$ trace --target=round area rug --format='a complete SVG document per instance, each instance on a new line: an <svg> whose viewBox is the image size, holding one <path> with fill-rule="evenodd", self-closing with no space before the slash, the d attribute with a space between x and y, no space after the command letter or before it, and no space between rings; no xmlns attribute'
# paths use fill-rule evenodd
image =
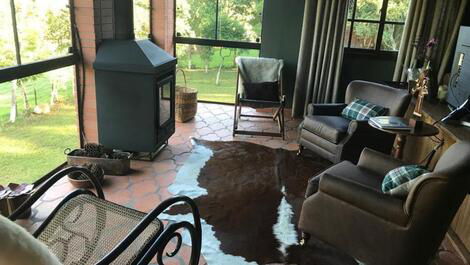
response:
<svg viewBox="0 0 470 265"><path fill-rule="evenodd" d="M173 184L169 186L169 191L175 195L185 195L194 199L201 213L203 233L202 238L202 254L209 265L268 264L274 263L306 265L342 265L357 264L353 259L323 244L312 239L309 246L302 247L298 245L300 235L296 227L308 179L332 164L321 158L309 158L297 157L295 152L267 147L245 142L216 142L193 140L194 147L187 161L179 171ZM170 209L160 218L172 221L192 220L186 207L178 205ZM186 238L186 244L190 241Z"/></svg>

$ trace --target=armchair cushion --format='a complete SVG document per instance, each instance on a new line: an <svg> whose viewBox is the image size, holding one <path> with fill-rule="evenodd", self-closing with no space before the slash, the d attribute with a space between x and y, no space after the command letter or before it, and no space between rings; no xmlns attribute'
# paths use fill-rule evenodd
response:
<svg viewBox="0 0 470 265"><path fill-rule="evenodd" d="M404 210L404 202L403 200L386 195L381 192L359 184L350 179L327 174L325 174L321 179L319 188L320 192L325 193L351 205L353 205L369 213L388 221L390 221L396 224L404 226L408 221L408 217Z"/></svg>
<svg viewBox="0 0 470 265"><path fill-rule="evenodd" d="M425 173L429 173L429 171L422 167L418 165L406 165L394 169L388 172L385 176L382 185L382 191L385 193L411 180L415 179Z"/></svg>
<svg viewBox="0 0 470 265"><path fill-rule="evenodd" d="M341 114L344 118L351 120L368 120L369 118L384 115L389 111L387 109L381 106L374 104L362 99L357 98L351 102L346 108L344 108Z"/></svg>
<svg viewBox="0 0 470 265"><path fill-rule="evenodd" d="M319 136L328 141L335 144L339 143L347 134L350 121L340 116L319 116L314 115L310 116L306 116L303 125L303 129L307 130L316 135Z"/></svg>
<svg viewBox="0 0 470 265"><path fill-rule="evenodd" d="M343 161L327 169L321 173L314 177L309 180L306 192L306 198L317 192L320 180L322 176L327 174L341 177L362 186L364 186L377 192L381 192L382 176L377 175L370 171L356 166L352 163L348 161Z"/></svg>
<svg viewBox="0 0 470 265"><path fill-rule="evenodd" d="M381 176L385 176L389 171L398 167L405 165L403 161L394 158L389 155L385 154L369 148L364 148L360 156L359 160L357 164L358 167L366 169L376 174Z"/></svg>
<svg viewBox="0 0 470 265"><path fill-rule="evenodd" d="M308 105L307 110L307 115L311 115L330 116L341 116L341 111L342 113L343 109L348 105L344 103L332 103L314 104L312 103Z"/></svg>

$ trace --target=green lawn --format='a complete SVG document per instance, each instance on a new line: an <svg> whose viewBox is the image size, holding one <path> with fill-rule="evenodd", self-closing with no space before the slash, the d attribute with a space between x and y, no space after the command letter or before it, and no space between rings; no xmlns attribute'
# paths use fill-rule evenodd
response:
<svg viewBox="0 0 470 265"><path fill-rule="evenodd" d="M202 69L191 70L185 69L188 85L188 87L195 88L198 90L198 100L228 103L234 103L237 73L235 69L222 69L219 85L216 85L216 81L217 69L209 69L207 72ZM177 75L177 84L183 86L184 84L184 80L180 71Z"/></svg>
<svg viewBox="0 0 470 265"><path fill-rule="evenodd" d="M0 84L0 184L7 184L11 182L32 182L39 178L65 161L64 149L78 146L78 135L75 108L73 104L71 81L69 79L59 91L60 102L54 105L50 113L39 115L34 114L24 115L22 96L18 95L18 108L19 114L16 123L9 123L8 119L10 108L10 95L11 83ZM41 76L36 80L26 82L27 89L31 106L35 106L32 86L36 86L38 104L44 104L50 102L50 91L51 83L47 76Z"/></svg>

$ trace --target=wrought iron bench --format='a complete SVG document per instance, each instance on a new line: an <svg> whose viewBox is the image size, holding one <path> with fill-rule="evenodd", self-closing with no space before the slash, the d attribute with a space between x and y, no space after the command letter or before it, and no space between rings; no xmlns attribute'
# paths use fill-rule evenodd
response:
<svg viewBox="0 0 470 265"><path fill-rule="evenodd" d="M201 243L201 224L198 210L194 202L189 198L184 196L171 198L163 202L147 214L105 200L104 194L100 184L88 169L77 167L68 167L57 172L36 189L29 199L22 204L16 211L9 216L10 220L14 221L26 211L55 183L63 177L73 172L81 172L93 183L96 193L87 190L79 189L66 196L39 227L33 235L47 246L51 252L55 254L63 264L72 264L76 265L89 264L103 265L108 264L149 264L155 256L159 265L164 264L163 259L164 250L172 239L176 239L176 244L174 252L164 254L169 257L176 256L182 245L181 229L185 229L190 233L192 249L189 264L197 265L200 257ZM177 223L172 223L166 226L156 217L173 204L185 202L191 208L194 221L194 225L185 221Z"/></svg>

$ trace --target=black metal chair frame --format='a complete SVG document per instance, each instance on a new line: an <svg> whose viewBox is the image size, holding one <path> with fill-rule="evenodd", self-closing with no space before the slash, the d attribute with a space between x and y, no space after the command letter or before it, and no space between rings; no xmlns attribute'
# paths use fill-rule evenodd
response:
<svg viewBox="0 0 470 265"><path fill-rule="evenodd" d="M202 233L199 211L193 200L185 196L181 196L168 199L162 202L146 215L114 249L100 260L96 265L102 265L111 264L120 254L124 252L131 243L153 222L158 221L163 228L163 224L157 218L160 214L174 204L183 202L190 206L194 220L194 224L185 221L169 224L166 228L160 230L142 249L135 259L132 264L141 265L150 263L152 258L156 257L158 264L163 265L163 253L167 245L173 238L177 239L176 248L170 253L166 253L166 256L173 257L178 253L182 245L182 237L178 229L186 229L190 234L192 246L190 259L188 264L195 265L199 263L201 247ZM59 209L76 196L84 194L95 196L102 200L106 200L101 186L97 180L88 169L81 167L68 167L59 171L53 175L37 188L35 192L15 211L7 218L14 221L31 207L47 191L59 180L63 177L74 172L80 172L88 178L93 184L96 194L88 190L80 189L74 191L66 196L58 205L34 233L33 236L36 237L45 229Z"/></svg>
<svg viewBox="0 0 470 265"><path fill-rule="evenodd" d="M242 97L238 90L240 83L240 71L238 68L237 75L236 93L235 100L234 113L233 136L237 134L248 135L266 136L277 137L282 137L283 141L285 138L285 119L284 115L285 103L285 98L282 79L283 79L283 75L282 71L281 71L278 83L280 99L279 101L271 101L253 100L247 99ZM253 118L273 119L278 122L279 132L265 132L261 131L239 130L238 125L242 117ZM252 107L267 108L277 108L273 115L260 115L242 114L242 106Z"/></svg>

